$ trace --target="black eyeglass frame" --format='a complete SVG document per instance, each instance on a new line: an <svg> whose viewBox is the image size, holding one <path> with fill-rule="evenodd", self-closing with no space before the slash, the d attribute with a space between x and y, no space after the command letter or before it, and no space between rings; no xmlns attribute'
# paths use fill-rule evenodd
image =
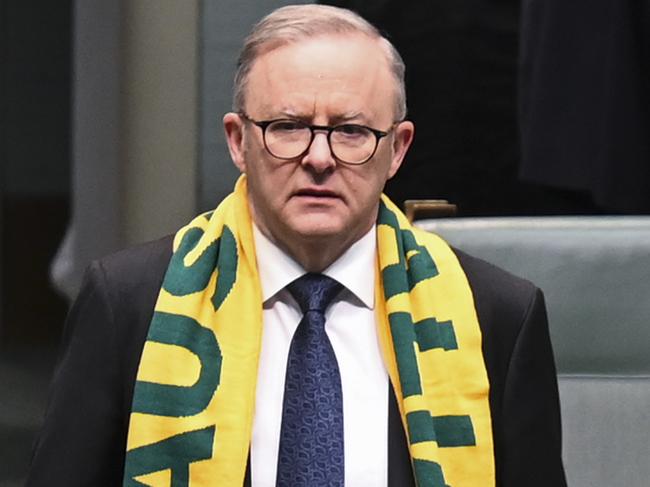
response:
<svg viewBox="0 0 650 487"><path fill-rule="evenodd" d="M345 164L356 166L365 164L374 156L377 150L380 140L385 137L399 125L401 121L394 122L392 126L387 131L383 131L359 124L341 124L334 126L308 124L299 120L286 118L260 121L255 120L250 117L244 112L239 112L239 115L245 120L261 128L262 132L264 147L272 156L282 160L290 160L302 158L309 150L314 140L316 131L323 131L327 132L327 136L328 146L333 157L338 161ZM266 141L266 130L270 124L277 122L288 122L301 124L310 129L311 137L306 149L301 153L292 157L280 157L273 153L269 148ZM336 156L331 144L331 135L337 128L348 127L362 128L370 131L375 137L375 145L373 150L368 157L360 162L352 162L346 161Z"/></svg>

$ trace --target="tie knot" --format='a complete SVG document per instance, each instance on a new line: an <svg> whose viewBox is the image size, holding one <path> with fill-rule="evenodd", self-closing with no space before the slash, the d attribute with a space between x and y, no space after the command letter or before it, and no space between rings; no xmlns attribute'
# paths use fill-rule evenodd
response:
<svg viewBox="0 0 650 487"><path fill-rule="evenodd" d="M287 288L299 305L304 315L309 311L317 311L323 314L326 309L343 287L339 282L325 275L316 273L307 273L290 283Z"/></svg>

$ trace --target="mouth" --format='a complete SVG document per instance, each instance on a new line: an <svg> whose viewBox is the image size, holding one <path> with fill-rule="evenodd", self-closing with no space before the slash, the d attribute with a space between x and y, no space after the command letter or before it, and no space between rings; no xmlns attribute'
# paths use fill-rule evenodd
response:
<svg viewBox="0 0 650 487"><path fill-rule="evenodd" d="M334 199L342 199L340 195L333 191L327 189L321 188L303 188L294 192L292 196L297 197L303 199L310 199L316 201L326 201Z"/></svg>

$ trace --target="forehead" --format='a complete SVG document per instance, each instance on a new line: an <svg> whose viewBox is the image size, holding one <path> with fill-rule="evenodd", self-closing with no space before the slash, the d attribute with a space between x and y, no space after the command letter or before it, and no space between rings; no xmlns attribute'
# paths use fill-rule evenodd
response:
<svg viewBox="0 0 650 487"><path fill-rule="evenodd" d="M247 109L260 111L269 116L284 113L308 117L323 114L331 116L345 116L358 112L367 118L377 118L386 107L392 107L391 98L394 94L395 82L390 70L386 52L377 40L361 34L327 35L310 38L282 45L260 55L253 64L249 77L247 89Z"/></svg>

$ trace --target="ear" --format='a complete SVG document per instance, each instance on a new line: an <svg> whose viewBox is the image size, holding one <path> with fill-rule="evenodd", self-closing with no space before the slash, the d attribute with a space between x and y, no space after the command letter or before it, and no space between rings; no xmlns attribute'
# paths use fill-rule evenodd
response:
<svg viewBox="0 0 650 487"><path fill-rule="evenodd" d="M388 174L388 179L392 178L397 172L400 167L407 152L413 140L415 130L414 125L411 121L403 121L394 129L393 142L393 153L391 163Z"/></svg>
<svg viewBox="0 0 650 487"><path fill-rule="evenodd" d="M223 116L223 122L224 130L228 147L233 163L242 173L246 173L246 169L243 146L244 148L244 135L243 130L244 122L238 114L230 112Z"/></svg>

